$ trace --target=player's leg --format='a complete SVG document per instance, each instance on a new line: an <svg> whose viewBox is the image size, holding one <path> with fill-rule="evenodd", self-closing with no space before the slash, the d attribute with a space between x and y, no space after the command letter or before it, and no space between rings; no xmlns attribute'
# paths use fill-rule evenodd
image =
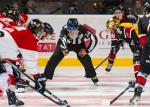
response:
<svg viewBox="0 0 150 107"><path fill-rule="evenodd" d="M5 66L6 70L10 77L11 76L12 78L12 75L15 79L14 83L15 85L15 92L20 92L18 93L25 92L25 86L28 86L26 84L20 83L19 79L21 75L13 68L11 67L12 66L6 63ZM23 68L20 68L18 64L16 64L17 62L16 63L17 60L4 59L7 60L8 60L16 65L16 68L17 67L21 69ZM25 81L29 82L30 81L25 80ZM19 75L19 76L18 77L18 75Z"/></svg>
<svg viewBox="0 0 150 107"><path fill-rule="evenodd" d="M7 89L6 91L8 99L8 104L11 105L19 106L24 105L24 102L20 100L19 101L15 94L15 92L10 89Z"/></svg>
<svg viewBox="0 0 150 107"><path fill-rule="evenodd" d="M150 66L149 61L150 63L150 56L149 58L150 52L150 47L145 46L142 51L141 54L141 58L140 56L141 61L140 59L141 64L138 75L137 74L136 83L134 95L132 99L130 101L131 104L138 104L140 101L141 94L144 86L145 86L147 79L147 77L150 73Z"/></svg>
<svg viewBox="0 0 150 107"><path fill-rule="evenodd" d="M5 67L1 59L0 60L0 96L2 96L4 91L6 90L8 86L7 83L8 75L7 75Z"/></svg>
<svg viewBox="0 0 150 107"><path fill-rule="evenodd" d="M133 54L133 59L134 69L135 79L137 77L138 71L140 67L140 50L135 47L137 46L133 45L129 45L130 48Z"/></svg>
<svg viewBox="0 0 150 107"><path fill-rule="evenodd" d="M141 66L140 69L141 70L138 74L136 79L136 83L134 93L134 95L130 101L131 104L139 104L140 103L140 99L142 92L147 80L147 77L149 73L145 73L145 72L149 72L150 67L148 68L147 68L143 66Z"/></svg>
<svg viewBox="0 0 150 107"><path fill-rule="evenodd" d="M5 68L9 65L5 63L6 64L2 64L4 65L3 68L4 66L3 71L5 71L5 74L4 72L0 74L0 80L3 80L1 81L0 81L0 85L3 86L3 91L6 91L8 100L8 104L11 105L16 105L17 106L24 105L24 103L22 101L18 100L16 96L14 91L14 87L15 83L13 75L9 75L9 77L7 72L6 74L6 72L8 68L7 69Z"/></svg>
<svg viewBox="0 0 150 107"><path fill-rule="evenodd" d="M27 71L24 69L24 61L21 53L19 52L17 56L18 59L15 61L14 62L15 65L20 69L22 69L22 73L23 72ZM16 87L15 92L20 93L24 93L26 90L27 85L24 83L20 81L16 80L15 89ZM17 79L17 76L20 75L21 79L25 78L20 74L18 74L18 73L13 67L13 74L16 79ZM28 82L28 83L30 82L24 79L24 81Z"/></svg>
<svg viewBox="0 0 150 107"><path fill-rule="evenodd" d="M63 58L64 56L59 46L58 45L55 51L49 60L46 66L44 73L46 77L46 78L51 79L53 78L54 73L55 69L60 62Z"/></svg>
<svg viewBox="0 0 150 107"><path fill-rule="evenodd" d="M132 31L131 34L131 42L129 46L133 54L133 59L134 67L135 79L137 77L138 71L140 67L140 56L142 48L140 42L140 41L135 31L136 30L130 30Z"/></svg>
<svg viewBox="0 0 150 107"><path fill-rule="evenodd" d="M5 94L6 89L8 89L8 83L7 82L8 78L8 74L6 73L0 73L0 86L1 90L1 94L2 96L4 92Z"/></svg>
<svg viewBox="0 0 150 107"><path fill-rule="evenodd" d="M85 70L86 75L85 76L85 77L90 78L91 78L91 79L95 85L98 85L98 78L97 78L95 70L92 63L91 58L89 55L90 54L85 54L87 55L81 56L77 55L77 56L79 60L83 66Z"/></svg>
<svg viewBox="0 0 150 107"><path fill-rule="evenodd" d="M111 45L111 49L108 57L108 64L105 70L108 72L111 71L111 70L113 66L114 61L118 52L120 48L120 44L118 42L120 41L112 41Z"/></svg>

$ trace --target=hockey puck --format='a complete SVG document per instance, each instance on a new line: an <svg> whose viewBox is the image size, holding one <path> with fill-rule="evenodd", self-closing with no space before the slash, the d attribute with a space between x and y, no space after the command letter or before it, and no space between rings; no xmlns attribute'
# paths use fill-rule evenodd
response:
<svg viewBox="0 0 150 107"><path fill-rule="evenodd" d="M110 105L110 101L108 100L101 100L101 105L109 106Z"/></svg>

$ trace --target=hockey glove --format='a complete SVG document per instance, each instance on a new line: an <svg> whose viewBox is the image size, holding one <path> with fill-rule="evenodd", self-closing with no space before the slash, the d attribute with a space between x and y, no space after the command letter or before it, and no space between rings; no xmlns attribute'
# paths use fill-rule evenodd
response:
<svg viewBox="0 0 150 107"><path fill-rule="evenodd" d="M64 56L65 56L70 52L66 49L62 51Z"/></svg>
<svg viewBox="0 0 150 107"><path fill-rule="evenodd" d="M44 93L46 85L46 76L45 78L44 74L41 74L34 76L35 82L35 89L41 93Z"/></svg>
<svg viewBox="0 0 150 107"><path fill-rule="evenodd" d="M20 52L17 56L18 60L17 58L15 65L20 69L23 71L25 71L24 66L24 61L21 53Z"/></svg>
<svg viewBox="0 0 150 107"><path fill-rule="evenodd" d="M84 57L86 54L87 56L87 53L85 49L81 49L78 54L79 56Z"/></svg>

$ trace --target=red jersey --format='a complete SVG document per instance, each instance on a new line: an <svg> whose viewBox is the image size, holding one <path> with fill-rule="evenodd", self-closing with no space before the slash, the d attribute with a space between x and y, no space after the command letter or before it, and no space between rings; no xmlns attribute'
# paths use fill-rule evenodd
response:
<svg viewBox="0 0 150 107"><path fill-rule="evenodd" d="M20 13L18 24L18 26L21 26L26 25L28 18L28 16L26 14L22 13Z"/></svg>
<svg viewBox="0 0 150 107"><path fill-rule="evenodd" d="M16 43L18 46L19 48L35 51L37 51L37 42L34 37L34 34L27 28L29 27L3 27L3 29L10 33L10 34L16 42Z"/></svg>
<svg viewBox="0 0 150 107"><path fill-rule="evenodd" d="M10 34L16 43L18 47L18 49L22 55L26 66L28 66L28 67L32 73L34 75L38 73L37 67L38 57L37 44L37 40L35 40L34 34L27 28L29 27L25 28L27 27L4 27L3 29L10 33Z"/></svg>
<svg viewBox="0 0 150 107"><path fill-rule="evenodd" d="M16 21L15 21L4 14L2 14L4 13L0 14L0 25L1 23L0 28L2 28L4 26L9 26L7 27L12 26L17 26L17 25ZM3 26L2 27L2 25L3 25Z"/></svg>
<svg viewBox="0 0 150 107"><path fill-rule="evenodd" d="M5 26L9 26L7 27L12 26L24 26L26 23L28 19L28 16L26 14L22 13L20 13L19 17L19 21L17 22L10 18L4 14L0 14L0 24L3 24L0 26L4 25ZM1 26L0 28L2 28Z"/></svg>

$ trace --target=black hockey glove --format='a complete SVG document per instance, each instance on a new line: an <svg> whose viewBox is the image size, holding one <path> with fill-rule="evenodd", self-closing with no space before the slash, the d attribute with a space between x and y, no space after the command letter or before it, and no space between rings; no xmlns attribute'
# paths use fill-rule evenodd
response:
<svg viewBox="0 0 150 107"><path fill-rule="evenodd" d="M44 93L46 85L46 76L45 78L44 74L40 74L36 76L34 76L35 80L35 89L41 93Z"/></svg>
<svg viewBox="0 0 150 107"><path fill-rule="evenodd" d="M6 73L6 70L3 64L3 62L0 58L0 74L5 73Z"/></svg>

